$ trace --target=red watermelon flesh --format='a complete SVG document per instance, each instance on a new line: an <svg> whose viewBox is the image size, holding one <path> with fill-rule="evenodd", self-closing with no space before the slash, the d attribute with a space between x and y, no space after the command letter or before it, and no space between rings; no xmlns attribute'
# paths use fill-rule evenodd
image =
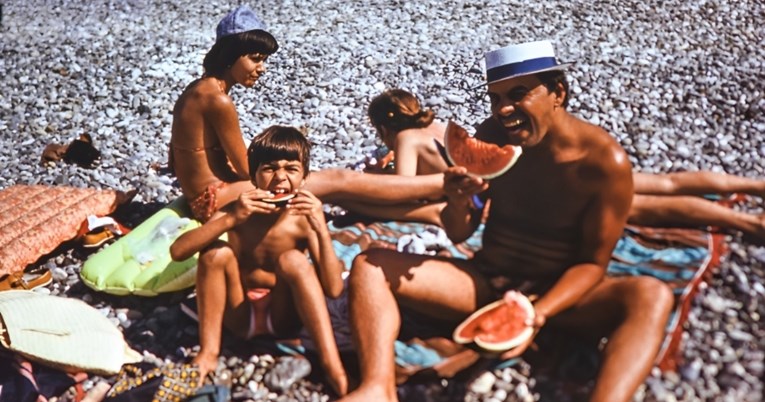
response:
<svg viewBox="0 0 765 402"><path fill-rule="evenodd" d="M501 352L516 347L528 339L533 333L533 328L527 324L528 319L534 317L534 310L528 298L517 292L511 292L503 299L490 304L474 313L459 325L452 335L455 341L462 344L475 342L477 346L492 352Z"/></svg>
<svg viewBox="0 0 765 402"><path fill-rule="evenodd" d="M454 122L450 121L447 125L444 141L447 156L452 165L465 167L470 174L486 179L492 179L503 174L515 164L522 152L522 148L518 146L508 145L501 147L495 144L482 141L470 136L465 129Z"/></svg>
<svg viewBox="0 0 765 402"><path fill-rule="evenodd" d="M295 197L297 195L294 193L285 193L281 194L277 194L275 195L271 198L267 198L263 199L264 202L268 202L277 204L279 203L283 203Z"/></svg>

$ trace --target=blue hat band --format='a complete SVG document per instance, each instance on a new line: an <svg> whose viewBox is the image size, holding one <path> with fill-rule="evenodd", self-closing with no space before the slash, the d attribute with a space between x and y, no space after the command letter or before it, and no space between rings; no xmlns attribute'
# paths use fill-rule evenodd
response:
<svg viewBox="0 0 765 402"><path fill-rule="evenodd" d="M502 65L487 70L487 82L492 82L510 77L527 74L546 69L557 67L558 65L557 61L555 57L546 57L544 58L539 58L526 60L521 62Z"/></svg>

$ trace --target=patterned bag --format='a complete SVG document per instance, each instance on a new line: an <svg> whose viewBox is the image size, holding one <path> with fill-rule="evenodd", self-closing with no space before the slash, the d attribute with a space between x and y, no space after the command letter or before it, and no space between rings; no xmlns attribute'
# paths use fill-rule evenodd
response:
<svg viewBox="0 0 765 402"><path fill-rule="evenodd" d="M203 382L199 374L199 368L195 365L187 364L177 365L171 364L161 367L157 367L144 371L140 367L128 364L123 366L115 383L109 391L104 402L136 402L140 401L163 402L180 402L195 394Z"/></svg>

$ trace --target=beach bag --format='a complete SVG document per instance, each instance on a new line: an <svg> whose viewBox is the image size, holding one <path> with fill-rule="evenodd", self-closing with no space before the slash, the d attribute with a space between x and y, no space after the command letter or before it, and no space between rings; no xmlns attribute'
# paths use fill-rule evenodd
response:
<svg viewBox="0 0 765 402"><path fill-rule="evenodd" d="M7 290L0 293L0 346L35 362L70 373L82 371L100 375L115 375L125 363L135 363L142 360L142 355L129 347L125 341L122 332L98 310L80 300L37 293L29 290Z"/></svg>
<svg viewBox="0 0 765 402"><path fill-rule="evenodd" d="M184 401L195 394L202 384L198 366L190 364L170 364L160 367L156 367L146 370L137 365L127 364L122 367L113 386L109 391L104 402L177 402Z"/></svg>

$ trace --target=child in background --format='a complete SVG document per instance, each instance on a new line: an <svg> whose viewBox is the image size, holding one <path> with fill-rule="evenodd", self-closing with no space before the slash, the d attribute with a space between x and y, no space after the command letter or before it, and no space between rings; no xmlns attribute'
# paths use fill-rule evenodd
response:
<svg viewBox="0 0 765 402"><path fill-rule="evenodd" d="M217 367L223 325L236 335L249 339L262 334L281 336L293 335L304 325L317 346L320 361L329 383L339 396L347 392L347 377L336 345L324 296L337 298L343 291L342 262L335 256L320 200L310 192L302 188L309 173L310 144L302 133L293 127L272 126L254 139L248 150L249 171L254 189L243 192L237 201L223 207L221 213L201 226L182 235L171 247L171 254L175 260L181 261L201 250L197 276L197 296L201 349L193 362L199 365L203 377ZM284 205L269 200L285 194L296 194ZM228 233L228 242L218 239L224 233ZM308 250L311 260L304 253Z"/></svg>

